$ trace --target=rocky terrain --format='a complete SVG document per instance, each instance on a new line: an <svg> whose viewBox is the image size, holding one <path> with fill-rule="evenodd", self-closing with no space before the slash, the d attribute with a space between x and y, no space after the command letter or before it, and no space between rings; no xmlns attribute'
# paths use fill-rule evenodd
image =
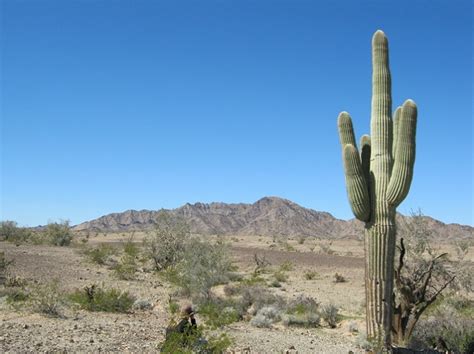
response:
<svg viewBox="0 0 474 354"><path fill-rule="evenodd" d="M192 233L204 235L248 235L296 237L301 236L309 236L318 238L341 239L345 238L356 239L363 235L363 224L355 219L346 221L333 217L330 213L312 210L301 206L288 200L275 197L265 197L252 204L239 203L235 204L217 203L203 204L205 203L187 204L177 209L156 211L144 210L139 211L131 210L120 213L115 213L103 216L97 219L82 223L73 228L78 231L85 230L93 231L110 232L138 230L145 230L153 228L160 212L182 218L190 227ZM446 224L425 215L426 224L433 237L447 240L472 237L474 228L469 226L454 224ZM402 229L411 218L398 214L398 215Z"/></svg>

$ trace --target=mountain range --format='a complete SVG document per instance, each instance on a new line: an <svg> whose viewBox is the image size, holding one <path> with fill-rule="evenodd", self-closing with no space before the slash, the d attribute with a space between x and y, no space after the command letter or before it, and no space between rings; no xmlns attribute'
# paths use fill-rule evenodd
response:
<svg viewBox="0 0 474 354"><path fill-rule="evenodd" d="M303 236L330 239L353 238L360 238L363 234L364 224L356 219L346 220L337 219L329 213L305 208L291 201L276 197L265 197L252 204L239 203L231 204L214 202L209 204L203 203L187 204L176 209L146 210L128 210L124 212L109 214L74 226L75 230L80 231L85 230L107 232L116 232L138 230L149 230L155 228L158 213L166 213L174 218L180 218L188 224L192 233L204 235L228 235L281 236L294 237ZM424 225L435 239L462 239L472 237L474 228L466 225L452 224L447 224L427 216L423 216ZM411 217L397 214L397 220L402 227L410 222Z"/></svg>

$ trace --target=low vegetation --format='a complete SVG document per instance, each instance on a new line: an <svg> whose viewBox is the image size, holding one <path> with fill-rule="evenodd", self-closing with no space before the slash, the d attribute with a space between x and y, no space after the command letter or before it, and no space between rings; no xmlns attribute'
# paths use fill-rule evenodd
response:
<svg viewBox="0 0 474 354"><path fill-rule="evenodd" d="M78 289L69 295L69 300L81 308L90 311L116 312L117 313L126 313L130 311L134 303L135 299L129 292L120 290L115 288L106 289L100 286L93 284L95 285L88 286L83 289Z"/></svg>

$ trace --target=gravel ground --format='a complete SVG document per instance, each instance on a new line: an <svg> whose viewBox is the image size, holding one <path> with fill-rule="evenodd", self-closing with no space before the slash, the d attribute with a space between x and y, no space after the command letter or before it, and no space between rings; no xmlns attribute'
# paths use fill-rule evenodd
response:
<svg viewBox="0 0 474 354"><path fill-rule="evenodd" d="M0 298L0 352L157 352L159 343L164 339L164 330L169 320L167 309L168 296L173 291L152 273L142 272L137 275L138 281L118 281L107 267L92 264L75 248L23 245L17 247L9 243L0 242L0 250L4 251L9 259L14 259L14 273L31 284L43 284L57 278L63 292L82 288L93 283L99 283L106 287L115 287L129 292L153 305L149 310L137 310L128 314L94 313L65 307L60 318L49 317L35 313L27 308L14 308L5 303L5 297ZM317 297L318 301L345 304L348 290L353 293L354 301L342 308L342 313L348 317L354 316L360 329L364 323L358 319L361 313L355 313L363 299L363 292L360 288L363 270L361 261L352 257L320 258L312 263L310 254L296 256L279 251L275 254L269 252L266 256L276 262L290 257L296 266L290 273L290 280L280 292L290 297L303 293ZM363 352L355 346L356 337L348 333L348 319L335 329L322 328L310 329L287 328L279 324L270 329L253 327L248 322L239 322L222 329L234 342L231 349L236 353L346 353L350 350L356 353ZM302 270L309 266L319 266L320 278L310 282L304 280L301 275ZM334 284L331 279L334 269L340 269L349 275L350 282L343 284ZM235 252L234 257L248 259L247 266L251 266L253 250L241 247ZM325 290L333 289L329 299L324 296Z"/></svg>

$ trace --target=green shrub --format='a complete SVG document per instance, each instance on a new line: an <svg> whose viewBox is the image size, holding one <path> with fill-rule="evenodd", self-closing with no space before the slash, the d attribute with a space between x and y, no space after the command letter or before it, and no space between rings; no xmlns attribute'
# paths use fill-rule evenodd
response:
<svg viewBox="0 0 474 354"><path fill-rule="evenodd" d="M130 311L135 300L135 298L127 292L113 288L109 289L104 289L95 285L93 285L82 290L77 290L69 295L69 299L80 307L89 311L98 311L109 312L126 313Z"/></svg>
<svg viewBox="0 0 474 354"><path fill-rule="evenodd" d="M198 311L199 315L204 316L206 325L212 328L219 328L225 325L238 321L240 317L239 311L235 308L235 304L230 301L226 301L215 299L213 299L199 305Z"/></svg>
<svg viewBox="0 0 474 354"><path fill-rule="evenodd" d="M59 246L69 246L71 242L73 236L69 225L69 221L63 221L59 223L49 223L46 228L43 232L45 239L49 241L52 245Z"/></svg>
<svg viewBox="0 0 474 354"><path fill-rule="evenodd" d="M2 296L6 296L6 301L8 304L12 304L20 302L24 302L28 300L29 298L29 294L24 288L18 287L9 287L11 288L6 288L2 291L0 295Z"/></svg>
<svg viewBox="0 0 474 354"><path fill-rule="evenodd" d="M115 275L120 279L125 280L131 280L135 278L135 274L138 268L135 258L127 254L124 254L121 258L119 262L115 265L114 270Z"/></svg>
<svg viewBox="0 0 474 354"><path fill-rule="evenodd" d="M228 248L225 244L221 243L213 244L196 239L190 239L185 246L184 256L180 263L177 264L174 276L175 282L188 296L197 297L209 298L211 288L216 285L221 284L226 284L229 280L229 275L233 268Z"/></svg>
<svg viewBox="0 0 474 354"><path fill-rule="evenodd" d="M413 349L427 349L440 344L442 340L446 346L446 351L457 353L474 353L474 318L470 315L465 315L463 311L458 309L447 301L435 309L430 316L422 317L415 328L409 347Z"/></svg>
<svg viewBox="0 0 474 354"><path fill-rule="evenodd" d="M62 292L61 292L59 288L59 283L57 279L53 281L45 284L40 285L33 289L31 296L31 302L35 311L52 317L60 317L62 314L62 309L66 302Z"/></svg>
<svg viewBox="0 0 474 354"><path fill-rule="evenodd" d="M32 233L30 229L25 228L21 227L18 227L17 223L13 221L2 221L0 224L0 240L4 240L18 244L22 244L23 243L28 242L31 237Z"/></svg>
<svg viewBox="0 0 474 354"><path fill-rule="evenodd" d="M94 263L101 265L103 265L107 263L111 256L115 254L115 251L113 247L107 244L103 243L102 243L97 246L86 249L85 253L88 258Z"/></svg>
<svg viewBox="0 0 474 354"><path fill-rule="evenodd" d="M313 271L306 271L304 274L304 278L307 280L311 280L315 279L318 274L317 272Z"/></svg>
<svg viewBox="0 0 474 354"><path fill-rule="evenodd" d="M198 326L194 331L185 333L175 332L168 334L164 342L160 344L158 349L161 353L176 354L208 353L222 353L233 343L225 333L205 339L203 326Z"/></svg>

